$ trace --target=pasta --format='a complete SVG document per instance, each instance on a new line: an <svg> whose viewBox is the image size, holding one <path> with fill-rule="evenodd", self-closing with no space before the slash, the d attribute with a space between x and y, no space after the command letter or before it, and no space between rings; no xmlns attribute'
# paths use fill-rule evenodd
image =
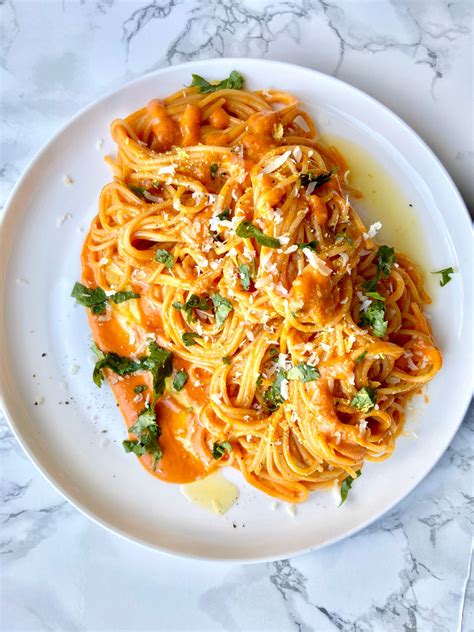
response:
<svg viewBox="0 0 474 632"><path fill-rule="evenodd" d="M108 159L115 178L101 192L98 213L91 225L82 253L83 278L73 294L87 307L99 359L94 378L100 384L104 374L116 397L131 433L124 449L135 453L150 472L170 482L192 481L221 466L236 466L250 484L270 495L291 502L303 502L312 490L351 481L359 475L364 462L389 458L403 427L407 402L441 369L442 359L422 310L429 301L420 269L403 254L373 241L377 226L365 227L349 201L361 194L350 185L350 168L337 148L321 143L315 124L293 95L275 90L251 92L243 89L243 79L235 71L218 86L194 75L193 84L162 100L155 99L123 120L114 120L110 129L118 150L116 160Z"/></svg>

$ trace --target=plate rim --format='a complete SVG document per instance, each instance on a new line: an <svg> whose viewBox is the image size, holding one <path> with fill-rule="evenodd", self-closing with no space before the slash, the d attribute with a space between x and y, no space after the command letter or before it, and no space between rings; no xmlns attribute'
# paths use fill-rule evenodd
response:
<svg viewBox="0 0 474 632"><path fill-rule="evenodd" d="M295 70L308 72L315 78L321 77L370 102L397 123L425 152L445 179L447 185L456 198L460 212L455 212L460 222L464 221L468 229L472 230L471 219L466 204L451 176L441 161L430 147L411 126L384 104L362 90L340 79L309 67L271 59L232 57L222 57L205 60L199 59L157 69L125 82L102 94L76 112L72 117L68 118L31 158L9 194L0 218L0 225L2 232L9 218L16 195L34 167L65 130L99 104L122 91L154 77L205 64L212 66L237 66L244 63L279 67L288 71ZM401 502L427 477L444 454L464 420L471 402L471 398L466 398L462 416L447 436L430 467L407 485L402 494L387 507L372 514L368 519L339 535L318 544L303 548L289 547L286 552L275 555L255 555L243 557L210 557L206 555L178 551L163 544L153 544L122 530L83 505L80 501L72 498L70 493L65 491L22 440L21 433L17 430L13 415L4 393L4 378L0 374L1 406L8 424L15 438L28 458L42 475L60 495L85 516L96 524L117 536L152 551L178 557L206 562L230 564L241 563L271 562L301 555L329 546L353 536L393 510ZM1 299L4 295L5 264L0 279ZM2 308L0 315L1 334L4 335L3 320L4 313ZM2 263L6 264L10 257L10 251L2 255ZM464 311L466 305L466 295L462 303Z"/></svg>

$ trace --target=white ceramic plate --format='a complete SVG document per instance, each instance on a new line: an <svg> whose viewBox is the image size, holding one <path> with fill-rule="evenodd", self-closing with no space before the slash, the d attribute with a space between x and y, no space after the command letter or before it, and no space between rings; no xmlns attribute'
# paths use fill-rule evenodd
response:
<svg viewBox="0 0 474 632"><path fill-rule="evenodd" d="M93 520L124 537L162 551L199 558L242 561L270 560L317 548L352 534L383 514L409 493L428 472L446 448L464 416L471 394L469 375L472 324L471 299L471 227L464 204L444 168L418 136L390 111L363 93L331 77L300 67L262 60L224 59L191 63L161 70L127 85L83 110L47 144L28 168L12 194L4 216L2 262L1 370L5 409L14 432L31 460L65 497ZM98 391L91 382L90 335L83 308L75 307L69 291L80 276L79 255L87 226L95 213L100 189L111 177L102 154L114 151L108 132L111 119L129 114L154 97L164 96L189 83L193 72L214 79L222 78L235 68L245 75L249 88L281 88L299 95L322 129L354 141L370 152L396 181L412 205L421 228L424 265L434 270L451 265L458 271L444 289L432 284L435 299L431 311L435 336L444 353L444 368L429 387L429 404L419 403L415 421L408 422L407 431L415 429L419 439L401 438L394 456L383 464L368 464L345 505L338 509L331 493L316 494L291 517L281 504L272 512L272 499L246 485L236 471L227 476L239 483L241 499L224 517L209 514L188 502L175 486L162 483L147 474L131 456L123 453L124 424L107 388ZM67 173L75 182L68 187L62 180ZM97 139L104 139L103 151L96 150ZM397 236L384 235L386 242L397 242ZM67 213L72 214L58 227L61 218Z"/></svg>

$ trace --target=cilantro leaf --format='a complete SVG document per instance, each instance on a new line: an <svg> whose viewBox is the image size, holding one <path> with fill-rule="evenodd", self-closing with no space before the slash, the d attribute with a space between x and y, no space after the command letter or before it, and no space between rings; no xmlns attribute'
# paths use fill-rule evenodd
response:
<svg viewBox="0 0 474 632"><path fill-rule="evenodd" d="M308 248L316 252L317 252L319 245L318 241L314 240L311 240L313 241L297 244L297 248L301 250Z"/></svg>
<svg viewBox="0 0 474 632"><path fill-rule="evenodd" d="M342 483L340 492L341 496L341 502L339 506L343 504L346 500L349 492L352 486L352 484L360 475L361 477L361 472L359 469L356 473L356 477L354 478L351 476L347 476Z"/></svg>
<svg viewBox="0 0 474 632"><path fill-rule="evenodd" d="M236 230L237 236L244 238L253 238L261 245L270 248L277 248L281 246L280 241L276 238L269 236L265 234L256 226L250 222L246 221L242 221L238 226Z"/></svg>
<svg viewBox="0 0 474 632"><path fill-rule="evenodd" d="M155 260L160 263L164 264L167 269L170 269L174 264L175 260L173 256L167 250L163 249L157 249L155 253Z"/></svg>
<svg viewBox="0 0 474 632"><path fill-rule="evenodd" d="M242 75L233 69L228 78L214 84L209 83L206 79L196 74L192 74L192 80L191 87L198 87L200 93L208 93L223 89L232 89L239 90L243 89L245 81Z"/></svg>
<svg viewBox="0 0 474 632"><path fill-rule="evenodd" d="M367 387L362 387L358 392L351 401L351 406L352 406L363 413L367 413L375 406L377 399L377 394L375 388Z"/></svg>
<svg viewBox="0 0 474 632"><path fill-rule="evenodd" d="M175 375L172 383L173 387L176 391L181 391L188 379L188 375L186 371L184 369L180 369Z"/></svg>
<svg viewBox="0 0 474 632"><path fill-rule="evenodd" d="M180 302L176 302L171 305L176 309L185 311L187 322L195 322L196 320L193 311L195 309L199 309L206 312L211 312L211 307L207 298L203 299L193 293L188 300L184 304Z"/></svg>
<svg viewBox="0 0 474 632"><path fill-rule="evenodd" d="M282 387L284 383L287 379L285 371L277 371L275 378L273 382L269 388L265 391L264 396L264 400L268 407L270 411L276 410L285 400L282 393Z"/></svg>
<svg viewBox="0 0 474 632"><path fill-rule="evenodd" d="M356 365L357 364L363 361L367 355L367 350L366 350L358 356L355 361Z"/></svg>
<svg viewBox="0 0 474 632"><path fill-rule="evenodd" d="M443 287L448 283L451 281L451 275L455 272L453 268L450 267L436 271L433 271L432 274L437 274L441 275L440 282L440 286Z"/></svg>
<svg viewBox="0 0 474 632"><path fill-rule="evenodd" d="M128 184L128 188L136 195L141 198L145 197L144 196L144 192L147 190L144 187Z"/></svg>
<svg viewBox="0 0 474 632"><path fill-rule="evenodd" d="M213 303L215 312L216 322L217 326L221 327L233 309L232 303L227 299L216 293L211 295L211 299Z"/></svg>
<svg viewBox="0 0 474 632"><path fill-rule="evenodd" d="M388 321L384 320L385 314L385 308L383 302L379 301L374 301L362 314L360 323L362 326L371 325L374 336L379 337L383 337L387 333Z"/></svg>
<svg viewBox="0 0 474 632"><path fill-rule="evenodd" d="M223 359L222 360L223 364L228 365L232 364L229 356L225 356L221 358Z"/></svg>
<svg viewBox="0 0 474 632"><path fill-rule="evenodd" d="M94 288L88 288L80 283L76 282L73 287L71 295L80 304L86 307L89 307L93 313L101 314L105 312L107 301L107 296L102 288L98 287Z"/></svg>
<svg viewBox="0 0 474 632"><path fill-rule="evenodd" d="M232 452L233 448L231 442L225 441L220 443L214 442L212 451L212 455L215 460L220 460L224 455L224 454Z"/></svg>
<svg viewBox="0 0 474 632"><path fill-rule="evenodd" d="M211 163L210 168L210 174L213 179L216 177L219 167L218 163Z"/></svg>
<svg viewBox="0 0 474 632"><path fill-rule="evenodd" d="M114 294L110 296L110 300L117 304L124 302L128 300L133 299L140 298L140 294L130 291L124 291L120 292L117 292Z"/></svg>
<svg viewBox="0 0 474 632"><path fill-rule="evenodd" d="M251 277L250 268L249 264L239 264L238 268L240 281L242 286L245 291L248 291L250 288Z"/></svg>
<svg viewBox="0 0 474 632"><path fill-rule="evenodd" d="M346 240L351 246L353 243L353 241L351 237L347 235L347 233L345 229L344 231L340 232L335 235L335 240Z"/></svg>
<svg viewBox="0 0 474 632"><path fill-rule="evenodd" d="M310 364L304 363L299 363L290 369L287 373L287 380L299 380L304 383L318 379L320 377L320 373L318 369Z"/></svg>
<svg viewBox="0 0 474 632"><path fill-rule="evenodd" d="M139 394L146 390L147 390L147 385L143 384L139 384L141 385L137 385L133 390L134 390L134 393Z"/></svg>
<svg viewBox="0 0 474 632"><path fill-rule="evenodd" d="M230 209L224 209L221 213L217 214L217 217L220 221L229 220L231 216Z"/></svg>
<svg viewBox="0 0 474 632"><path fill-rule="evenodd" d="M379 292L375 291L368 291L364 293L366 294L365 295L370 298L381 301L385 301L385 299Z"/></svg>
<svg viewBox="0 0 474 632"><path fill-rule="evenodd" d="M311 172L301 173L300 178L301 185L307 186L311 183L315 184L314 189L318 188L330 181L333 174L334 170L329 171L321 173L316 175Z"/></svg>
<svg viewBox="0 0 474 632"><path fill-rule="evenodd" d="M389 247L385 245L383 245L378 248L377 255L377 267L381 274L383 278L387 278L391 271L392 266L396 261L396 257L394 249Z"/></svg>
<svg viewBox="0 0 474 632"><path fill-rule="evenodd" d="M185 346L192 346L196 344L195 338L202 338L202 336L196 333L192 332L188 332L183 334L182 335L182 340Z"/></svg>

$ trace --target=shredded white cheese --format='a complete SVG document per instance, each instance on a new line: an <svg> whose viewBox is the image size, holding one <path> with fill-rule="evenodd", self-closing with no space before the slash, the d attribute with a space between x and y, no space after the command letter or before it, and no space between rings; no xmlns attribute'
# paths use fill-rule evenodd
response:
<svg viewBox="0 0 474 632"><path fill-rule="evenodd" d="M287 161L291 154L291 150L289 150L278 156L263 168L261 175L272 173L278 169Z"/></svg>

